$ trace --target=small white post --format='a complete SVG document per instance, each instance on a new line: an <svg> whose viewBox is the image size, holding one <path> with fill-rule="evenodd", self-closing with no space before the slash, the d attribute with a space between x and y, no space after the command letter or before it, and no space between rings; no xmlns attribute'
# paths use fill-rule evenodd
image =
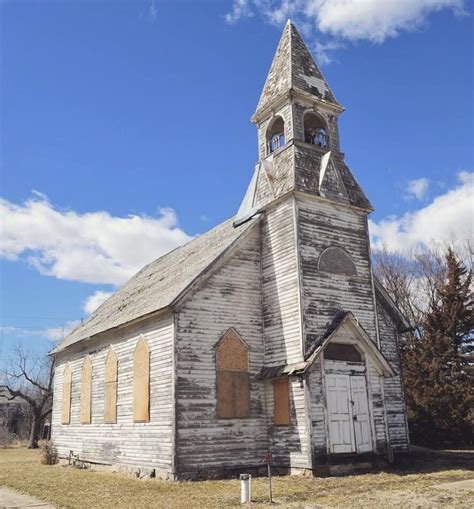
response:
<svg viewBox="0 0 474 509"><path fill-rule="evenodd" d="M251 475L249 474L242 474L240 475L241 485L241 504L243 504L250 503L251 499Z"/></svg>

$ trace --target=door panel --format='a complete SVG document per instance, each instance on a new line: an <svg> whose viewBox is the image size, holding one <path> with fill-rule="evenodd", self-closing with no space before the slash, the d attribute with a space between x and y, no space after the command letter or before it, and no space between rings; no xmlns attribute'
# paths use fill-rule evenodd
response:
<svg viewBox="0 0 474 509"><path fill-rule="evenodd" d="M365 376L350 376L351 399L353 407L352 409L354 425L355 439L357 452L367 452L372 450L370 421L367 396Z"/></svg>
<svg viewBox="0 0 474 509"><path fill-rule="evenodd" d="M331 448L331 452L338 453L355 452L354 439L354 434L352 420L352 411L349 399L350 389L350 381L348 375L330 374L326 376L329 427Z"/></svg>

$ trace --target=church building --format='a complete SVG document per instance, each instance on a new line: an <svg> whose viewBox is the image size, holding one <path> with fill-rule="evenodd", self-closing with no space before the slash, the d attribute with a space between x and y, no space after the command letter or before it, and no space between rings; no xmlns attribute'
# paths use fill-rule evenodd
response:
<svg viewBox="0 0 474 509"><path fill-rule="evenodd" d="M346 163L340 148L338 118L343 110L292 22L286 23L253 119L258 135L258 161L237 215L144 267L53 350L56 362L51 436L62 459L71 456L89 465L103 465L171 479L193 479L225 476L262 469L266 451L272 451L272 465L288 472L332 473L342 466L388 458L409 448L398 339L411 327L372 272L368 223L372 206Z"/></svg>

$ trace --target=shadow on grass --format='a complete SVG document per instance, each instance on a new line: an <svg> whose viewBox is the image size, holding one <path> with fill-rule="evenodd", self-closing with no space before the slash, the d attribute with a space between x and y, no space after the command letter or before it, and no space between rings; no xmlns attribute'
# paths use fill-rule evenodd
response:
<svg viewBox="0 0 474 509"><path fill-rule="evenodd" d="M455 451L446 451L430 449L422 447L413 446L411 453L400 453L396 456L394 464L382 471L384 471L401 475L428 473L452 470L470 470L474 472L474 451L465 450Z"/></svg>

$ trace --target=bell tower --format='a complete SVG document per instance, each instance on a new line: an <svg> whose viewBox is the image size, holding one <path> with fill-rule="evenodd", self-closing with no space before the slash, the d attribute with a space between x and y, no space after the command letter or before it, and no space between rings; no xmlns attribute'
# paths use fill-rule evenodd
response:
<svg viewBox="0 0 474 509"><path fill-rule="evenodd" d="M345 109L340 105L293 23L289 20L285 27L252 120L258 130L258 162L255 169L255 173L236 219L237 223L245 220L263 207L288 192L297 191L320 196L372 211L370 203L344 161L344 156L340 151L338 117Z"/></svg>
<svg viewBox="0 0 474 509"><path fill-rule="evenodd" d="M338 117L345 110L339 103L293 23L287 21L255 112L252 119L258 130L258 159L253 176L234 222L238 226L256 215L262 215L262 276L264 307L264 331L267 365L289 364L301 361L323 332L327 325L340 310L351 311L375 342L377 337L367 218L372 206L347 165L340 149Z"/></svg>

